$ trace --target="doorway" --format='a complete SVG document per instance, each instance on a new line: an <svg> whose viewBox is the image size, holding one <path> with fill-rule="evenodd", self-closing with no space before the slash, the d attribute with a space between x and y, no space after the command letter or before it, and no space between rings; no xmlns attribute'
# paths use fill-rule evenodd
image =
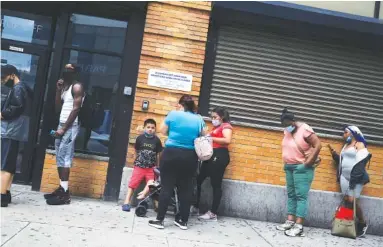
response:
<svg viewBox="0 0 383 247"><path fill-rule="evenodd" d="M37 130L40 117L46 82L45 77L45 73L47 58L47 54L43 49L19 42L13 41L2 40L1 51L1 65L13 65L20 72L20 80L26 84L33 93L32 96L32 105L28 109L27 115L29 118L29 131L28 140L20 143L16 167L16 173L14 179L15 182L26 183L30 182L35 145L38 131ZM2 85L1 94L2 99L7 96L10 89Z"/></svg>

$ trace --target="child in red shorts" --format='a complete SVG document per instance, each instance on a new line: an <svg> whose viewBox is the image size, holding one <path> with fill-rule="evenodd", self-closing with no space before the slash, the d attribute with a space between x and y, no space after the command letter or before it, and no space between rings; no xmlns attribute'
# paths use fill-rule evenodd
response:
<svg viewBox="0 0 383 247"><path fill-rule="evenodd" d="M156 129L156 124L155 120L151 119L147 119L144 123L144 133L137 137L135 145L136 157L135 157L133 173L128 186L128 190L126 198L122 208L123 211L130 211L131 207L130 202L132 196L134 192L139 186L144 179L145 179L147 185L153 183L155 177L154 172L154 168L158 165L159 159L159 155L162 151L163 147L160 139L155 135ZM145 197L141 192L140 197ZM146 195L148 190L145 190L144 193Z"/></svg>

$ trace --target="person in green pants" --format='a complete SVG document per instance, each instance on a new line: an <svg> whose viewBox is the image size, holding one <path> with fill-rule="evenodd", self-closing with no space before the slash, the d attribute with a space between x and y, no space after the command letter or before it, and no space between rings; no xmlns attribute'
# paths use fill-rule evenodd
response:
<svg viewBox="0 0 383 247"><path fill-rule="evenodd" d="M308 195L314 176L314 164L316 161L321 148L321 144L319 139L311 127L305 123L296 121L294 114L286 109L284 109L281 116L281 124L285 127L284 136L282 143L282 156L284 164L284 168L286 175L286 182L288 199L287 204L288 214L286 222L277 226L277 230L285 231L285 235L293 237L300 236L304 236L303 227L304 218L306 217L308 205Z"/></svg>

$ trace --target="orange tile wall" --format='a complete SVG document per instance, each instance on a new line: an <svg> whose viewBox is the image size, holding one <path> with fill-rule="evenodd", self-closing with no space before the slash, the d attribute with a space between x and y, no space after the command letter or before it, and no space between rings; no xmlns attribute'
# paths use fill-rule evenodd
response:
<svg viewBox="0 0 383 247"><path fill-rule="evenodd" d="M71 168L69 183L69 188L72 195L79 196L89 197L94 198L102 198L104 191L106 179L107 170L108 166L108 162L93 160L79 158L75 158L73 162L73 168ZM46 154L43 173L40 190L43 192L49 193L56 189L59 185L59 180L55 158L56 155Z"/></svg>

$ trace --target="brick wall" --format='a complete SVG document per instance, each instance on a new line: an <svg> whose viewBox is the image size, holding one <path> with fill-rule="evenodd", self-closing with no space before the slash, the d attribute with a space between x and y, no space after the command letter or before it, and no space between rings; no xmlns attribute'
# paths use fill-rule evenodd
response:
<svg viewBox="0 0 383 247"><path fill-rule="evenodd" d="M170 90L151 87L147 85L148 70L152 68L161 69L193 75L192 95L198 98L200 89L211 4L207 2L153 2L149 3L145 29L135 102L127 159L128 166L131 166L134 151L133 144L138 134L137 128L146 118L154 118L159 124L169 111L175 109L178 99L184 93ZM278 185L285 185L285 177L282 164L281 153L281 143L283 136L282 132L262 130L246 127L234 126L234 136L233 143L230 148L231 156L231 162L224 177L229 179ZM341 141L321 138L323 147L321 152L322 164L316 170L315 177L312 188L318 190L339 191L339 187L336 181L336 169L333 165L326 144L331 143L338 151L341 147ZM379 197L383 196L383 147L370 145L369 150L374 155L368 171L370 175L371 182L364 190L365 195ZM150 108L148 112L142 112L141 107L142 100L149 100Z"/></svg>
<svg viewBox="0 0 383 247"><path fill-rule="evenodd" d="M108 162L92 160L87 159L75 158L74 160L73 167L70 174L69 185L70 191L72 195L89 197L94 198L102 198L104 191L105 186ZM57 167L54 155L46 154L43 173L40 190L44 192L51 192L58 187L59 183L59 179L57 171Z"/></svg>
<svg viewBox="0 0 383 247"><path fill-rule="evenodd" d="M234 135L233 142L230 148L231 158L231 162L226 171L225 178L229 179L278 185L285 185L285 175L283 169L282 160L281 143L283 136L282 132L262 130L246 127L234 126ZM312 188L317 190L336 191L341 191L336 181L336 169L332 162L332 159L328 150L327 145L329 142L338 153L342 146L342 142L331 139L321 138L322 148L320 155L322 159L322 163L316 170ZM373 156L368 171L371 181L364 189L362 194L375 197L382 197L383 193L383 147L371 145L368 148Z"/></svg>
<svg viewBox="0 0 383 247"><path fill-rule="evenodd" d="M185 92L152 87L147 85L148 73L149 69L160 69L187 74L191 74L193 78L191 95L195 96L196 103L198 99L200 89L205 52L211 6L210 2L149 2L141 57L140 61L138 82L135 97L135 101L133 119L131 126L130 141L127 158L129 166L131 166L134 149L133 144L138 134L137 127L142 125L145 119L150 118L154 118L159 125L164 117L170 110L174 110L179 99ZM150 100L149 109L146 113L141 110L141 105L143 100Z"/></svg>

